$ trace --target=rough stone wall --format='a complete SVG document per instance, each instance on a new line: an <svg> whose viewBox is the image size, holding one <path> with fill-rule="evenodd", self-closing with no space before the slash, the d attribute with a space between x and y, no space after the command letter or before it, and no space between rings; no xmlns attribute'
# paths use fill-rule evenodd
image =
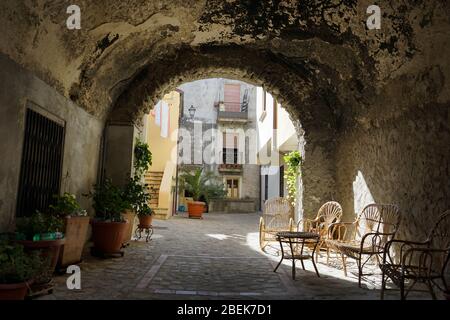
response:
<svg viewBox="0 0 450 320"><path fill-rule="evenodd" d="M450 129L449 106L443 106L435 105L433 112L418 109L412 110L398 118L380 122L369 128L354 128L343 136L338 149L336 165L336 171L338 178L338 195L344 209L344 219L351 221L355 216L367 203L367 199L371 198L378 203L395 203L400 207L403 219L398 236L409 239L424 239L438 216L450 207ZM354 188L354 182L359 172L364 179L365 185Z"/></svg>
<svg viewBox="0 0 450 320"><path fill-rule="evenodd" d="M448 149L448 125L450 58L450 2L439 0L398 1L384 0L376 1L382 10L382 30L368 31L365 25L367 7L374 2L370 0L295 1L171 0L162 1L120 0L78 1L83 13L82 31L69 31L65 27L67 1L29 0L25 1L5 0L0 2L0 51L30 70L66 97L73 100L92 114L117 120L135 120L164 94L183 82L212 77L230 77L266 87L295 119L299 119L306 136L304 178L305 208L314 212L318 203L333 195L332 185L339 186L335 196L345 203L347 217L351 216L352 182L357 168L364 167L363 175L378 201L398 201L404 212L412 210L411 192L426 208L448 206L447 184L450 179L442 149ZM405 146L413 147L413 141L430 151L425 162L418 166L417 159L423 159ZM424 134L407 135L413 125ZM423 177L420 186L413 174ZM388 180L383 184L379 179L384 176ZM426 213L416 213L423 217L428 217Z"/></svg>
<svg viewBox="0 0 450 320"><path fill-rule="evenodd" d="M297 210L300 216L307 218L315 218L320 207L324 203L331 200L336 200L337 196L336 183L335 150L335 146L331 133L325 129L305 133L305 140L303 156L304 161L301 170L302 198L302 202L297 205Z"/></svg>
<svg viewBox="0 0 450 320"><path fill-rule="evenodd" d="M92 116L58 93L52 88L5 56L0 53L0 81L1 85L0 96L0 144L2 152L0 164L0 231L10 231L14 228L16 203L24 135L26 103L31 102L48 112L66 121L61 191L75 193L82 206L91 212L91 201L81 195L88 192L97 179L97 169L101 136L103 128L102 122Z"/></svg>

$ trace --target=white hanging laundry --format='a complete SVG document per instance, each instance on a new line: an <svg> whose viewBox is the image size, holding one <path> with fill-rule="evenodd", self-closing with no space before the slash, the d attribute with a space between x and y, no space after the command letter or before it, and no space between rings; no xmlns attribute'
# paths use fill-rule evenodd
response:
<svg viewBox="0 0 450 320"><path fill-rule="evenodd" d="M157 126L161 126L161 100L155 105L154 109L155 119L155 123Z"/></svg>
<svg viewBox="0 0 450 320"><path fill-rule="evenodd" d="M160 118L161 124L161 131L160 133L161 137L166 138L168 137L169 129L169 105L165 102L163 101L161 104L161 120Z"/></svg>

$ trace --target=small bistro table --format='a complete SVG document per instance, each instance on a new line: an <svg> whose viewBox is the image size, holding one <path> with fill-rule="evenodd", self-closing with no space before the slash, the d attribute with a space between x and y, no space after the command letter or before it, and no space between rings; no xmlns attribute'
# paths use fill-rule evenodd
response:
<svg viewBox="0 0 450 320"><path fill-rule="evenodd" d="M275 273L281 264L284 259L288 259L292 260L292 277L295 281L295 260L300 260L303 270L305 270L303 260L311 259L316 273L318 277L320 277L314 259L314 254L317 246L320 240L320 236L316 233L308 232L295 232L288 231L284 232L278 232L276 235L276 239L279 241L282 255L280 261L274 270ZM304 253L304 248L306 244L313 247L311 254ZM283 245L284 243L289 245L291 253L286 255Z"/></svg>

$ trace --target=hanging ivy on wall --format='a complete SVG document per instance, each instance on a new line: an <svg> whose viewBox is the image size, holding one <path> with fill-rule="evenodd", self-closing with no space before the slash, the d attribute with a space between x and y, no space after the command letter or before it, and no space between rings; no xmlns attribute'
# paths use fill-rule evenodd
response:
<svg viewBox="0 0 450 320"><path fill-rule="evenodd" d="M284 160L287 166L287 170L285 172L285 176L288 192L288 198L291 202L294 207L296 203L297 185L297 178L301 172L302 158L299 151L293 151L288 154L284 156Z"/></svg>
<svg viewBox="0 0 450 320"><path fill-rule="evenodd" d="M136 138L136 142L134 150L134 158L135 156L134 163L135 175L139 180L143 175L149 168L152 164L152 154L147 143L143 142Z"/></svg>

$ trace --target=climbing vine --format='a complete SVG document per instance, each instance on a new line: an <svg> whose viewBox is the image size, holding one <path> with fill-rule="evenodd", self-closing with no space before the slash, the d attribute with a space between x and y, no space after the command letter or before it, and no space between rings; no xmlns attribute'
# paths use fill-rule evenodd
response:
<svg viewBox="0 0 450 320"><path fill-rule="evenodd" d="M287 166L287 170L285 172L285 176L288 192L288 198L295 207L296 202L297 184L297 179L300 173L301 166L302 162L302 158L299 151L293 151L288 154L284 156L284 160Z"/></svg>
<svg viewBox="0 0 450 320"><path fill-rule="evenodd" d="M135 176L139 179L141 178L143 174L147 171L152 164L152 154L147 143L143 142L136 138L136 142L134 150L134 155L135 157L134 162Z"/></svg>

